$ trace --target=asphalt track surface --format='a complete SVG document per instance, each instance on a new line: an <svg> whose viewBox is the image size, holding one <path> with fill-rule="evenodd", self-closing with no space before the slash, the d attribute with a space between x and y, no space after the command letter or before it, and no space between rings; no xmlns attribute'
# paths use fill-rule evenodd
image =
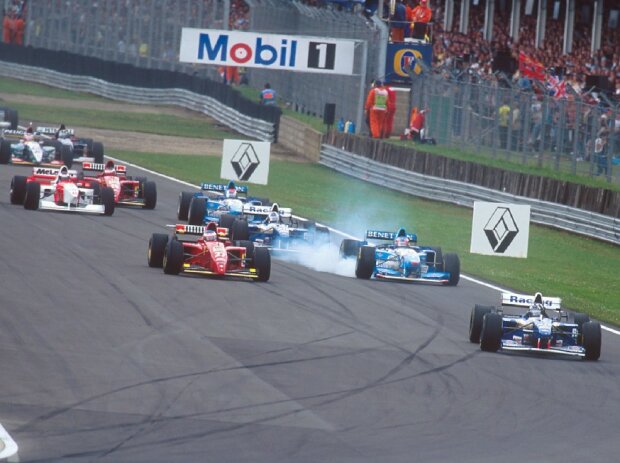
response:
<svg viewBox="0 0 620 463"><path fill-rule="evenodd" d="M603 354L599 362L482 352L467 339L470 308L476 303L495 304L498 292L463 280L457 288L449 288L367 281L314 271L288 262L274 261L270 283L168 276L146 265L147 239L175 217L177 196L184 186L156 177L159 195L157 210L117 209L112 218L26 210L8 203L10 176L28 169L1 166L0 220L2 232L0 251L0 421L19 446L19 461L186 462L509 462L620 461L620 336L603 332Z"/></svg>

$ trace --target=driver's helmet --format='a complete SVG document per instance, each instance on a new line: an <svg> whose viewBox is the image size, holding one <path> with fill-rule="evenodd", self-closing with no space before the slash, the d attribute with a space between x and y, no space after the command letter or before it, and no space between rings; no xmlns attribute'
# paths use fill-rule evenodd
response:
<svg viewBox="0 0 620 463"><path fill-rule="evenodd" d="M233 185L229 185L228 189L225 192L225 197L228 198L236 198L237 196L237 190L235 186Z"/></svg>
<svg viewBox="0 0 620 463"><path fill-rule="evenodd" d="M27 141L33 141L34 139L34 134L31 132L26 132L24 135L24 140Z"/></svg>
<svg viewBox="0 0 620 463"><path fill-rule="evenodd" d="M278 223L280 220L280 218L278 213L274 211L273 211L271 212L270 212L267 218L267 223Z"/></svg>
<svg viewBox="0 0 620 463"><path fill-rule="evenodd" d="M105 166L104 169L104 174L108 174L108 175L116 173L115 168L114 162L112 161L108 161Z"/></svg>
<svg viewBox="0 0 620 463"><path fill-rule="evenodd" d="M542 315L544 315L545 311L543 304L537 303L535 303L530 307L529 314L532 317L539 317Z"/></svg>
<svg viewBox="0 0 620 463"><path fill-rule="evenodd" d="M410 241L408 237L406 236L399 236L394 239L394 245L397 247L406 247L408 246Z"/></svg>
<svg viewBox="0 0 620 463"><path fill-rule="evenodd" d="M203 233L203 237L204 241L217 241L217 232L211 229L205 229Z"/></svg>
<svg viewBox="0 0 620 463"><path fill-rule="evenodd" d="M69 171L67 167L68 166L62 166L59 171L57 178L57 182L69 180L70 178Z"/></svg>
<svg viewBox="0 0 620 463"><path fill-rule="evenodd" d="M59 130L57 137L59 139L68 139L70 138L70 134L69 131L65 130Z"/></svg>

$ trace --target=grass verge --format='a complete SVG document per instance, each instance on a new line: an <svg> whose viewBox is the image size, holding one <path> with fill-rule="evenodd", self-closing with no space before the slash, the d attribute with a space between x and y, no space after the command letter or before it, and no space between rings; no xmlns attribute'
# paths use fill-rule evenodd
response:
<svg viewBox="0 0 620 463"><path fill-rule="evenodd" d="M272 161L270 167L270 182L269 186L249 185L251 194L270 197L300 215L309 216L361 237L366 227L392 230L402 226L417 233L421 244L440 245L446 251L455 251L460 255L463 272L526 293L541 291L545 294L562 297L566 307L588 313L601 320L620 325L620 247L540 226L531 226L528 259L483 256L469 253L472 213L470 209L419 199L372 185L332 171L319 165ZM131 152L115 152L115 156L159 172L197 184L203 181L219 182L220 158Z"/></svg>

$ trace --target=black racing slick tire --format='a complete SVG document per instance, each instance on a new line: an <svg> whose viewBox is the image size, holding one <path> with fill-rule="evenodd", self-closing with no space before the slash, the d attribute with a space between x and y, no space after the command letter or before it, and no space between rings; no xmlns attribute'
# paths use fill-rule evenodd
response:
<svg viewBox="0 0 620 463"><path fill-rule="evenodd" d="M583 334L582 328L584 323L590 322L590 318L588 314L582 313L575 313L574 316L574 322L576 325L577 323L579 336L577 342L581 344L583 341L582 332Z"/></svg>
<svg viewBox="0 0 620 463"><path fill-rule="evenodd" d="M193 225L203 225L204 220L206 212L206 198L198 198L194 197L190 202L188 214L188 224Z"/></svg>
<svg viewBox="0 0 620 463"><path fill-rule="evenodd" d="M155 208L157 201L157 194L156 183L153 181L145 181L142 186L143 187L144 207L145 209L149 209L151 210Z"/></svg>
<svg viewBox="0 0 620 463"><path fill-rule="evenodd" d="M181 192L179 196L178 206L177 211L177 216L178 220L183 221L188 221L188 216L190 204L194 196L194 192Z"/></svg>
<svg viewBox="0 0 620 463"><path fill-rule="evenodd" d="M249 226L247 221L242 219L236 219L232 225L232 230L230 234L231 240L236 241L245 241L249 240Z"/></svg>
<svg viewBox="0 0 620 463"><path fill-rule="evenodd" d="M41 186L39 183L32 181L34 182L28 182L26 188L26 193L23 205L25 209L30 210L37 210L39 207L40 196L41 190Z"/></svg>
<svg viewBox="0 0 620 463"><path fill-rule="evenodd" d="M219 223L219 227L225 228L229 230L229 237L232 233L232 228L233 224L237 218L237 216L230 214L223 214L220 218Z"/></svg>
<svg viewBox="0 0 620 463"><path fill-rule="evenodd" d="M11 204L23 205L25 200L28 181L28 177L16 175L13 178L11 182L10 193L10 198Z"/></svg>
<svg viewBox="0 0 620 463"><path fill-rule="evenodd" d="M585 359L593 361L600 359L602 339L600 322L585 322L582 327L583 346L585 349Z"/></svg>
<svg viewBox="0 0 620 463"><path fill-rule="evenodd" d="M94 162L102 164L104 161L104 148L102 143L100 142L92 142L90 146L88 147L92 149L92 157L94 158Z"/></svg>
<svg viewBox="0 0 620 463"><path fill-rule="evenodd" d="M238 241L234 241L234 245L240 247L244 247L246 250L246 258L250 258L254 256L255 246L253 242L248 240L242 240Z"/></svg>
<svg viewBox="0 0 620 463"><path fill-rule="evenodd" d="M359 251L359 247L363 246L364 242L358 240L352 239L342 239L339 250L339 254L341 258L352 258L357 256Z"/></svg>
<svg viewBox="0 0 620 463"><path fill-rule="evenodd" d="M153 233L149 241L148 251L147 256L147 260L149 267L158 268L163 268L163 260L166 247L168 243L168 234Z"/></svg>
<svg viewBox="0 0 620 463"><path fill-rule="evenodd" d="M115 203L114 192L111 188L105 187L101 189L101 195L100 199L101 203L104 207L104 215L109 216L113 215L115 207Z"/></svg>
<svg viewBox="0 0 620 463"><path fill-rule="evenodd" d="M169 241L165 249L163 261L163 269L164 273L168 274L175 275L179 274L182 269L184 259L184 255L183 246L180 241L174 239Z"/></svg>
<svg viewBox="0 0 620 463"><path fill-rule="evenodd" d="M0 145L0 164L8 164L11 160L12 155L11 154L11 142L8 140L1 140Z"/></svg>
<svg viewBox="0 0 620 463"><path fill-rule="evenodd" d="M491 312L484 315L480 339L480 346L483 351L490 352L497 352L501 346L501 342L503 325L503 320L500 314Z"/></svg>
<svg viewBox="0 0 620 463"><path fill-rule="evenodd" d="M444 270L444 260L443 256L442 249L441 247L431 247L435 254L435 258L434 265L436 271L439 272L443 272Z"/></svg>
<svg viewBox="0 0 620 463"><path fill-rule="evenodd" d="M475 343L479 343L483 323L483 319L486 314L491 313L495 308L491 306L484 306L476 304L474 308L472 309L470 318L469 337L470 342Z"/></svg>
<svg viewBox="0 0 620 463"><path fill-rule="evenodd" d="M370 279L370 278L374 272L376 264L375 247L371 246L363 246L359 248L355 272L357 278L364 279Z"/></svg>
<svg viewBox="0 0 620 463"><path fill-rule="evenodd" d="M460 279L460 261L458 255L453 253L447 253L444 257L444 271L450 273L449 280L446 286L457 286Z"/></svg>
<svg viewBox="0 0 620 463"><path fill-rule="evenodd" d="M254 259L253 263L255 268L257 272L257 281L261 282L265 282L269 280L270 276L271 264L271 259L270 254L268 249L263 247L255 247L254 252Z"/></svg>

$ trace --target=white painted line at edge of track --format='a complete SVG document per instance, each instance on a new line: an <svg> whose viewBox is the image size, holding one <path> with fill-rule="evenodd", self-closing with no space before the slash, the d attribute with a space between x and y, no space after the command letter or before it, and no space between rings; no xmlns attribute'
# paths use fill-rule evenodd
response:
<svg viewBox="0 0 620 463"><path fill-rule="evenodd" d="M13 456L18 452L18 447L15 441L11 437L2 425L0 423L0 440L4 444L4 448L0 448L0 460L4 460ZM19 461L19 459L13 459L12 461Z"/></svg>
<svg viewBox="0 0 620 463"><path fill-rule="evenodd" d="M144 171L161 177L181 184L195 188L199 188L201 187L184 181L140 166L135 164L124 161L120 159L114 158L106 155L106 157L116 162L121 162L132 167L138 168ZM509 292L509 291L498 286L493 285L463 274L461 274L461 277L476 284L501 292ZM357 239L356 237L328 226L329 230L346 238ZM601 329L617 335L620 335L620 331L603 325L601 325ZM303 217L295 216L297 218L304 219Z"/></svg>

